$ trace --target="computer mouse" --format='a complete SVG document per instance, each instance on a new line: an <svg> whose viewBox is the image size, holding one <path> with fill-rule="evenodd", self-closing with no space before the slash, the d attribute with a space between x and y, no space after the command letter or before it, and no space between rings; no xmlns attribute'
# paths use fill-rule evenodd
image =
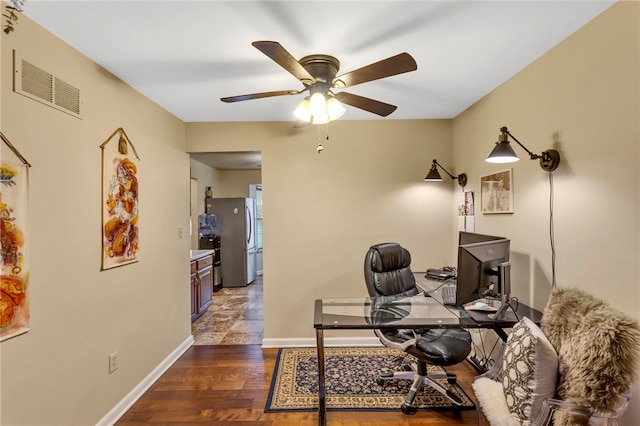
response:
<svg viewBox="0 0 640 426"><path fill-rule="evenodd" d="M474 308L480 310L485 309L489 306L486 303L482 302L476 302L474 306Z"/></svg>

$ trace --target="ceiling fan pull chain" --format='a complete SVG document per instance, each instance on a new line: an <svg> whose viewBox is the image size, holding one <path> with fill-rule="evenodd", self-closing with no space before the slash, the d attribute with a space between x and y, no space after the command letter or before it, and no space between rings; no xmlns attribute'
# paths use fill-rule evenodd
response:
<svg viewBox="0 0 640 426"><path fill-rule="evenodd" d="M323 150L324 148L321 141L320 128L319 126L318 126L316 131L318 136L318 141L316 146L316 150L319 155Z"/></svg>

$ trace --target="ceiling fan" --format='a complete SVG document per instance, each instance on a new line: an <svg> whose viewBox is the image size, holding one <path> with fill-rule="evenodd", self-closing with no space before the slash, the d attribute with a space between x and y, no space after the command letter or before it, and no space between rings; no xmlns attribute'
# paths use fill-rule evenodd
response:
<svg viewBox="0 0 640 426"><path fill-rule="evenodd" d="M297 95L309 90L309 94L300 104L294 114L300 121L316 124L326 123L340 117L345 111L340 102L384 117L396 110L397 106L346 92L334 92L333 89L339 89L416 70L418 66L412 56L407 53L401 53L336 77L340 65L339 60L332 56L321 54L308 55L297 61L280 43L273 41L256 41L251 44L299 80L305 87L300 90L285 90L248 94L221 98L221 101L229 103L271 97L289 95Z"/></svg>

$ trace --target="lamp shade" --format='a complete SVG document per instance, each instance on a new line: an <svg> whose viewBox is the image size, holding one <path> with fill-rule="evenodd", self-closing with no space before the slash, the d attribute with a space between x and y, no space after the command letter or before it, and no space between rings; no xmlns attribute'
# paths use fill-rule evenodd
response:
<svg viewBox="0 0 640 426"><path fill-rule="evenodd" d="M496 145L485 161L491 163L509 163L518 161L519 159L511 147L509 142L505 140L502 140L498 142L497 141Z"/></svg>
<svg viewBox="0 0 640 426"><path fill-rule="evenodd" d="M434 164L433 164L430 170L424 179L424 181L441 181L443 180L437 169L436 165Z"/></svg>
<svg viewBox="0 0 640 426"><path fill-rule="evenodd" d="M327 109L325 96L319 92L315 92L310 96L309 103L309 108L312 115L321 115L326 113L326 107Z"/></svg>
<svg viewBox="0 0 640 426"><path fill-rule="evenodd" d="M331 121L337 120L339 118L346 112L346 110L339 101L338 99L332 96L327 100L326 107L327 112Z"/></svg>
<svg viewBox="0 0 640 426"><path fill-rule="evenodd" d="M317 92L309 97L305 97L300 103L294 112L294 116L300 120L305 122L309 122L313 124L324 124L336 120L342 116L346 111L338 99L333 96L329 97L325 102L325 98L321 93Z"/></svg>
<svg viewBox="0 0 640 426"><path fill-rule="evenodd" d="M330 122L331 121L329 116L327 112L325 111L324 113L320 114L313 114L311 123L314 124L325 124Z"/></svg>
<svg viewBox="0 0 640 426"><path fill-rule="evenodd" d="M311 122L312 117L311 112L309 108L309 97L305 97L300 103L294 112L294 116L300 120L306 122Z"/></svg>

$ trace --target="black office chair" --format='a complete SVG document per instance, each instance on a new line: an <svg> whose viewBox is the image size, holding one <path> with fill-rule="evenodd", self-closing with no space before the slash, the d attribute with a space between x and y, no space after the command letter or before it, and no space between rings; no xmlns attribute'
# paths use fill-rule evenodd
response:
<svg viewBox="0 0 640 426"><path fill-rule="evenodd" d="M412 371L401 371L382 374L378 380L379 384L386 380L397 379L414 380L411 388L401 409L404 414L414 414L417 410L412 404L416 394L424 386L429 386L449 399L455 407L462 405L462 400L454 393L435 379L446 376L449 384L455 383L456 375L448 373L427 373L427 364L443 367L453 365L465 360L471 350L471 337L468 331L460 329L400 330L390 329L376 329L375 333L384 346L399 349L415 357L416 363L412 365ZM396 243L382 243L371 246L365 257L364 268L366 286L370 297L376 297L384 303L385 296L412 296L420 294L410 267L411 257L408 251ZM391 315L387 309L381 309L381 315Z"/></svg>

